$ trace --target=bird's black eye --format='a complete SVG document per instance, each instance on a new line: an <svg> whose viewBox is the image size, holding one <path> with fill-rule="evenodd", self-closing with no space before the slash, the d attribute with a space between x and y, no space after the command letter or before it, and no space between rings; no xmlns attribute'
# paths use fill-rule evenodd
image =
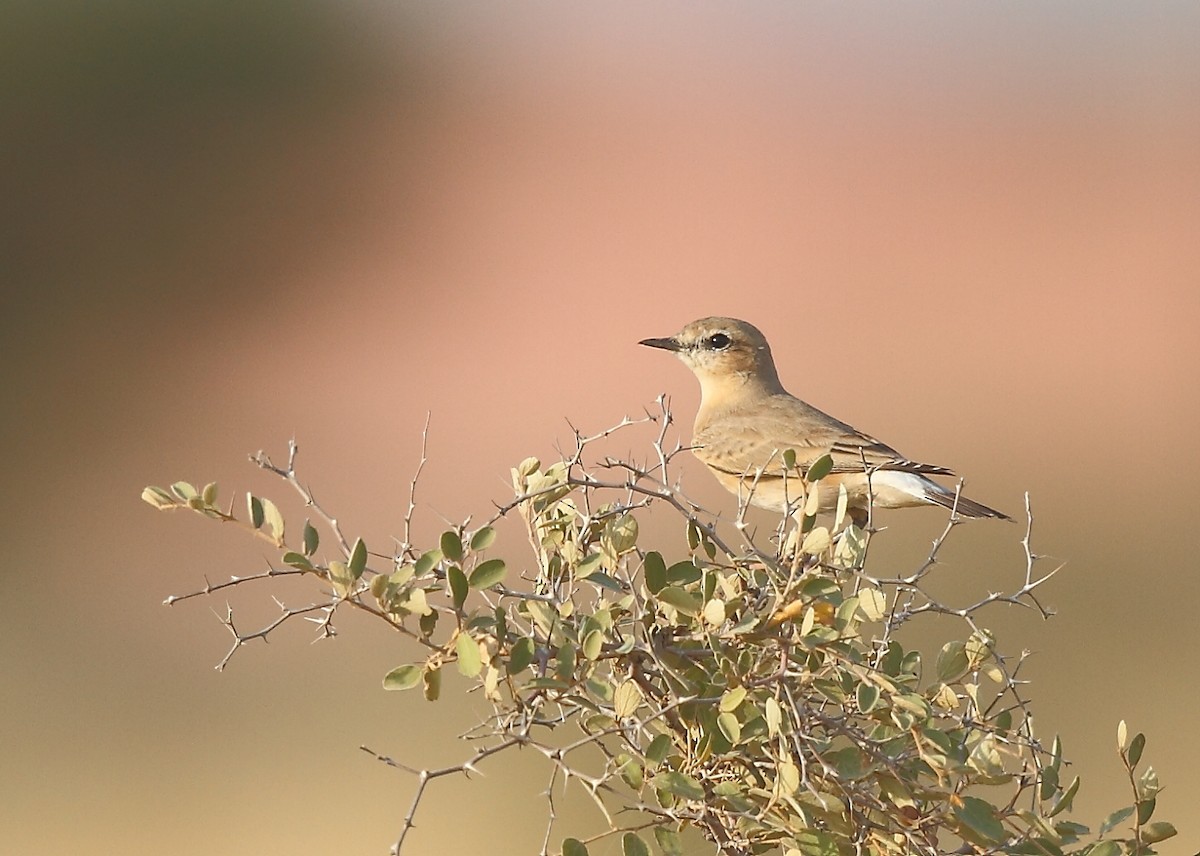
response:
<svg viewBox="0 0 1200 856"><path fill-rule="evenodd" d="M708 337L707 344L712 350L722 350L728 347L731 343L730 337L724 333L716 333Z"/></svg>

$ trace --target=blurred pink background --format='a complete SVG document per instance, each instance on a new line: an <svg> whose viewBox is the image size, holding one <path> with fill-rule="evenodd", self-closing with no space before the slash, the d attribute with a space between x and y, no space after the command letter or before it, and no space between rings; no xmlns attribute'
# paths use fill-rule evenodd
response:
<svg viewBox="0 0 1200 856"><path fill-rule="evenodd" d="M226 498L250 489L277 499L295 526L304 514L287 490L246 462L245 453L299 439L301 474L347 529L380 550L399 532L427 411L433 415L417 527L426 536L505 497L508 468L530 453L549 458L574 425L599 430L670 392L685 440L699 391L681 364L635 345L708 313L745 317L767 332L790 390L917 458L957 467L974 497L1015 514L1032 494L1036 549L1068 563L1044 594L1060 614L1049 623L1010 609L993 613L1002 650L1038 652L1026 670L1042 736L1060 732L1084 782L1075 819L1093 826L1129 799L1114 748L1118 720L1148 734L1147 758L1165 782L1158 813L1181 829L1159 852L1190 855L1199 844L1194 614L1200 587L1192 537L1200 393L1200 7L1192 4L805 4L558 6L538 4L277 2L186 7L133 0L124 4L24 4L6 10L0 41L3 100L3 391L5 591L1 619L0 850L10 853L387 853L415 783L357 750L360 743L414 764L455 764L469 749L452 741L482 702L456 712L454 686L437 705L379 689L381 675L415 653L382 627L346 618L337 639L316 644L298 623L214 673L229 638L215 616L225 598L162 607L163 597L265 567L261 544L190 515L159 515L137 498L144 484L218 480ZM549 768L527 757L433 788L404 852L538 852ZM985 522L956 529L939 585L961 604L1021 581L1020 528ZM892 514L873 560L903 568L918 562L945 519L935 510ZM246 621L271 615L270 592L307 603L308 589L259 586L230 598ZM684 487L715 509L730 500L689 460ZM566 812L552 840L597 822L585 804ZM650 533L664 549L680 549L677 527Z"/></svg>

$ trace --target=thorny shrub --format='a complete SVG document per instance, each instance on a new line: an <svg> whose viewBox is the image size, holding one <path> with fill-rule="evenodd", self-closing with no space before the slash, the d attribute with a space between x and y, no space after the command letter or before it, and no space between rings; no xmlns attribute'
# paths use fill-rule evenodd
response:
<svg viewBox="0 0 1200 856"><path fill-rule="evenodd" d="M234 639L223 666L241 646L302 615L331 635L335 614L348 607L373 614L413 640L416 657L383 677L386 690L420 689L430 702L440 698L442 671L451 666L480 688L493 710L471 733L477 747L465 762L439 769L416 770L383 755L380 760L418 775L417 789L392 850L400 854L427 784L516 747L533 748L551 764L551 781L579 781L608 822L606 831L585 839L553 839L554 810L551 802L542 853L586 856L589 842L619 835L625 856L649 854L649 839L667 856L683 853L682 830L697 829L721 854L853 854L1152 854L1154 844L1176 833L1169 823L1151 821L1159 786L1153 767L1138 771L1145 738L1119 729L1119 748L1134 798L1094 831L1067 818L1080 781L1066 779L1060 741L1039 739L1017 674L1024 657L1005 657L978 616L996 602L1042 608L1033 593L1054 571L1038 576L1025 527L1025 585L955 609L932 599L923 584L936 567L938 547L959 520L953 516L924 564L905 577L873 577L866 559L872 532L849 523L843 499L831 521L817 520L815 501L782 522L767 548L754 543L741 512L730 527L688 502L673 480L672 462L685 448L666 444L670 412L661 400L657 411L587 438L576 433L574 451L548 466L531 457L512 470L514 497L484 525L451 527L434 546L411 543L411 498L403 538L379 568L361 538L351 542L296 477L294 442L282 467L260 452L252 460L294 486L334 538L333 559L319 559L322 538L309 520L293 542L275 502L248 494L244 515L217 506L217 486L147 487L142 498L160 510L187 509L250 529L280 550L280 567L230 580L168 602L284 575L309 575L322 595L308 606L285 608L273 622L250 633L238 628L230 610L224 620ZM931 653L906 648L896 639L897 629L929 612L960 617L964 634ZM668 557L639 543L639 514L652 505L677 512L687 539ZM599 440L637 424L658 426L649 463L590 456ZM515 513L523 522L533 549L532 561L496 556L496 522ZM821 489L821 462L798 477L810 499Z"/></svg>

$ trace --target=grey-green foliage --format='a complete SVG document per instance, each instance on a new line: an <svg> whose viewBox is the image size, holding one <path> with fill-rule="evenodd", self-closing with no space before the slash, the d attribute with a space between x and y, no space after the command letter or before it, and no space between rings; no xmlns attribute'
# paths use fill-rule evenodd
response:
<svg viewBox="0 0 1200 856"><path fill-rule="evenodd" d="M383 568L371 567L365 542L357 540L336 560L317 562L317 531L306 521L300 553L287 548L285 523L274 502L251 496L245 521L216 507L216 486L147 488L142 497L158 509L186 509L252 529L280 548L282 563L325 584L330 613L346 605L373 613L421 643L382 682L389 691L421 688L427 700L440 697L442 670L451 664L480 688L494 711L474 735L493 751L531 746L584 787L604 812L626 855L683 853L679 832L695 829L724 853L844 854L975 853L1048 854L1153 854L1153 845L1175 833L1169 823L1152 821L1159 784L1153 768L1140 766L1145 737L1119 731L1120 756L1131 780L1132 805L1113 812L1094 832L1067 817L1081 783L1068 775L1058 737L1046 743L1034 732L1028 704L995 638L975 619L988 600L966 611L963 636L934 651L907 650L895 637L896 628L930 610L917 578L881 581L864 566L869 535L839 519L824 527L807 517L777 550L727 542L712 525L674 500L665 477L627 463L616 467L628 477L607 482L578 455L547 467L530 458L512 471L515 500L499 514L520 514L534 547L532 560L492 556L496 534L492 525L446 530L429 550L405 544ZM681 538L668 557L640 545L638 518L649 504L674 508L682 515ZM569 836L560 842L563 856L587 856L587 842Z"/></svg>

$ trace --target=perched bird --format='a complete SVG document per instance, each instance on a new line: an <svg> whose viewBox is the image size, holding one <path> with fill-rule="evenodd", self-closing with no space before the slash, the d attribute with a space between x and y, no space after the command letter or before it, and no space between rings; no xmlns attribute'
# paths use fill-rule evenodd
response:
<svg viewBox="0 0 1200 856"><path fill-rule="evenodd" d="M836 508L839 483L847 490L849 516L860 525L866 523L868 506L895 508L932 504L957 511L961 516L1011 519L1007 515L964 497L928 477L954 475L950 469L907 460L891 447L789 394L780 383L769 346L763 334L749 323L732 318L708 317L690 323L673 337L644 339L639 344L672 351L696 374L701 386L701 401L694 425L693 452L727 489L755 505L782 513L791 513L802 507L805 499L802 475L823 456L830 455L834 463L830 473L817 483L819 510L826 511ZM785 464L786 450L794 451L796 469L789 470Z"/></svg>

